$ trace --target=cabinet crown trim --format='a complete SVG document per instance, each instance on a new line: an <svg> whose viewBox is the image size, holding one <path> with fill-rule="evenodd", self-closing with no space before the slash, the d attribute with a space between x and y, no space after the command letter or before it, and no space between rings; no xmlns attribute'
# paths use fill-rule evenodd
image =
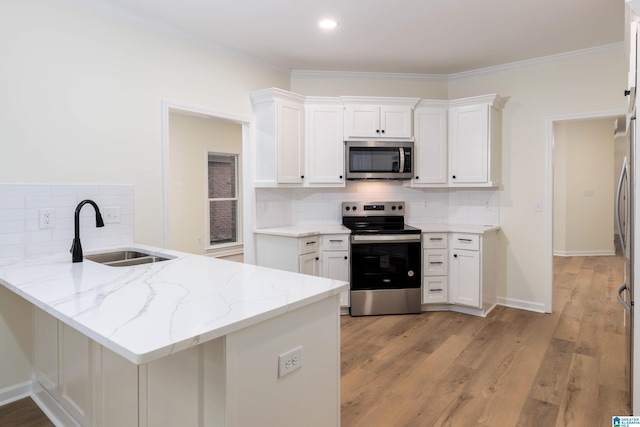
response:
<svg viewBox="0 0 640 427"><path fill-rule="evenodd" d="M339 96L340 100L345 104L354 104L377 105L401 105L414 107L420 100L420 98L392 97L380 97L358 96Z"/></svg>
<svg viewBox="0 0 640 427"><path fill-rule="evenodd" d="M304 103L306 97L304 96L277 88L268 88L261 90L255 91L250 93L250 97L254 105L257 104L267 102L271 102L277 99L283 99L300 103Z"/></svg>
<svg viewBox="0 0 640 427"><path fill-rule="evenodd" d="M502 97L496 93L492 94L456 99L449 101L449 107L457 107L461 106L482 104L486 103L495 108L502 110L506 104L510 97Z"/></svg>

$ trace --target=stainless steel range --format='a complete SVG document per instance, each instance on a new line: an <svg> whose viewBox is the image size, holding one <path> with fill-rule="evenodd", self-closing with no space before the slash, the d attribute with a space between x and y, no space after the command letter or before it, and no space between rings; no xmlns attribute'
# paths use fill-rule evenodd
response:
<svg viewBox="0 0 640 427"><path fill-rule="evenodd" d="M405 206L404 202L342 202L342 224L351 230L350 246L351 250L350 280L351 316L417 313L421 312L421 230L404 223Z"/></svg>

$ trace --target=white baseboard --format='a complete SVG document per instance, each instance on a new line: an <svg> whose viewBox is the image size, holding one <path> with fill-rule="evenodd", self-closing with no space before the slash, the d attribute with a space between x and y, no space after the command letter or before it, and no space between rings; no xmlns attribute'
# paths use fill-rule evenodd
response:
<svg viewBox="0 0 640 427"><path fill-rule="evenodd" d="M537 312L545 313L545 305L542 303L533 302L529 301L511 298L501 297L497 297L497 304L508 307L520 309Z"/></svg>
<svg viewBox="0 0 640 427"><path fill-rule="evenodd" d="M45 390L38 381L34 380L32 382L32 390L31 397L34 401L45 414L56 426L65 427L81 427L79 423Z"/></svg>
<svg viewBox="0 0 640 427"><path fill-rule="evenodd" d="M30 396L32 391L32 386L31 381L25 381L25 382L14 385L0 389L0 406Z"/></svg>
<svg viewBox="0 0 640 427"><path fill-rule="evenodd" d="M553 256L561 256L565 257L578 256L615 256L615 250L588 251L559 251L553 250Z"/></svg>
<svg viewBox="0 0 640 427"><path fill-rule="evenodd" d="M19 400L23 398L30 397L49 419L55 425L59 427L81 427L56 400L51 397L47 391L35 380L31 380L0 389L0 406Z"/></svg>

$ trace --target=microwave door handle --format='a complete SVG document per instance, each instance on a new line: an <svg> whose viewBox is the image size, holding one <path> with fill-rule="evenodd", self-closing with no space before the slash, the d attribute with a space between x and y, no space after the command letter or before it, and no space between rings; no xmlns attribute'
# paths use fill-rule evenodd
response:
<svg viewBox="0 0 640 427"><path fill-rule="evenodd" d="M400 159L399 171L398 172L402 173L404 172L405 158L404 149L403 147L399 147Z"/></svg>

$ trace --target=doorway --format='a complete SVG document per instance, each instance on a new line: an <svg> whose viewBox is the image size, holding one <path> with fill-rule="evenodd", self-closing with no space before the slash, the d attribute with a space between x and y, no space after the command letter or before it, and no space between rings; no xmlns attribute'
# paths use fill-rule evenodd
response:
<svg viewBox="0 0 640 427"><path fill-rule="evenodd" d="M191 253L219 257L242 262L244 250L244 222L245 217L243 172L246 168L243 153L247 152L249 119L206 110L198 107L163 103L163 244L165 248ZM234 239L220 239L221 225L216 225L222 217L225 221L223 229ZM215 160L225 158L226 165ZM223 192L218 191L220 186L225 186ZM227 167L229 162L233 162L233 168Z"/></svg>
<svg viewBox="0 0 640 427"><path fill-rule="evenodd" d="M573 228L584 229L584 225L572 227L576 224L571 224L571 234L568 233L566 226L566 210L571 202L570 211L577 210L569 198L562 199L562 195L555 195L556 191L563 191L568 194L566 186L570 185L572 196L587 205L595 200L596 190L594 183L593 187L589 181L585 187L585 181L573 177L567 178L559 175L559 186L557 190L554 170L556 165L556 154L558 162L562 162L562 156L567 157L565 153L555 153L555 143L557 138L560 143L563 137L580 134L580 122L585 122L604 120L610 123L609 132L611 144L611 152L609 170L605 185L610 187L598 187L598 194L603 191L601 200L608 200L608 193L613 194L614 178L613 152L614 126L615 120L619 118L624 123L624 111L606 111L601 112L549 117L546 122L547 126L545 204L548 208L544 210L545 238L545 311L552 313L553 267L553 259L556 245L556 226L560 227L558 233L563 233L565 243L576 232ZM604 226L602 232L610 237L611 247L614 251L613 240L613 198L609 203L604 203L604 210L609 210L604 215L610 217L610 224ZM581 153L573 148L575 141L566 142L565 150L571 147L571 162L575 163L573 158L580 159ZM559 222L555 224L556 214L560 217L564 216L565 227ZM560 204L557 213L556 196Z"/></svg>

